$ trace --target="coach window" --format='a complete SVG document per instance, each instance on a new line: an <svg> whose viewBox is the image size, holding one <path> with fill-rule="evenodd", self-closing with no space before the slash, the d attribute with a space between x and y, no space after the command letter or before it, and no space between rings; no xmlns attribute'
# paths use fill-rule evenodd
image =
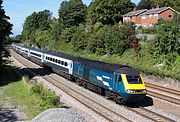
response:
<svg viewBox="0 0 180 122"><path fill-rule="evenodd" d="M61 62L62 61L58 60L58 64L61 64Z"/></svg>
<svg viewBox="0 0 180 122"><path fill-rule="evenodd" d="M58 60L56 58L55 62L58 63Z"/></svg>
<svg viewBox="0 0 180 122"><path fill-rule="evenodd" d="M119 78L118 82L122 82L122 78L120 74L119 76Z"/></svg>
<svg viewBox="0 0 180 122"><path fill-rule="evenodd" d="M50 61L52 61L52 58L50 58Z"/></svg>
<svg viewBox="0 0 180 122"><path fill-rule="evenodd" d="M64 61L61 61L61 65L64 65Z"/></svg>
<svg viewBox="0 0 180 122"><path fill-rule="evenodd" d="M67 62L65 62L65 66L68 66Z"/></svg>

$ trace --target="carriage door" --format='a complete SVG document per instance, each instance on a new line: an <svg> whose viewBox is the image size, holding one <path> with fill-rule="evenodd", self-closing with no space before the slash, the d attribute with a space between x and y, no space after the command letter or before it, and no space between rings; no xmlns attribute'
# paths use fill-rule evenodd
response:
<svg viewBox="0 0 180 122"><path fill-rule="evenodd" d="M84 79L89 80L89 68L85 66L84 65L83 77Z"/></svg>
<svg viewBox="0 0 180 122"><path fill-rule="evenodd" d="M120 92L120 84L122 83L122 79L120 74L115 74L115 76L114 80L115 78L114 83L114 89L116 92Z"/></svg>

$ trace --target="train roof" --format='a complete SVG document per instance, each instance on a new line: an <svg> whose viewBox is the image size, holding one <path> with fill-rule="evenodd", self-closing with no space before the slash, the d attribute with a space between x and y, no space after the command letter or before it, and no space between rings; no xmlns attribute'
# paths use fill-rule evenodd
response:
<svg viewBox="0 0 180 122"><path fill-rule="evenodd" d="M63 53L59 53L48 51L47 50L46 54L53 55L53 56L62 57L66 59L73 60L75 62L77 62L81 64L82 65L88 66L93 68L100 69L100 70L112 73L116 72L114 73L127 74L140 74L140 72L134 69L133 68L126 65L116 64L111 64L99 61L91 60L79 57L75 57L71 55L68 55Z"/></svg>
<svg viewBox="0 0 180 122"><path fill-rule="evenodd" d="M37 48L28 47L21 43L11 43L14 44L23 48L27 48L31 50L43 53L47 52L41 49Z"/></svg>
<svg viewBox="0 0 180 122"><path fill-rule="evenodd" d="M43 53L55 56L60 57L67 59L72 60L75 62L78 62L79 64L94 68L107 72L112 73L116 72L114 73L127 74L140 74L140 72L134 69L133 68L126 65L118 64L111 64L99 61L91 60L79 57L75 57L71 55L63 54L65 53L60 53L49 51L44 51L40 49L25 47L30 49L33 50L38 51ZM22 45L21 45L22 47L24 46Z"/></svg>

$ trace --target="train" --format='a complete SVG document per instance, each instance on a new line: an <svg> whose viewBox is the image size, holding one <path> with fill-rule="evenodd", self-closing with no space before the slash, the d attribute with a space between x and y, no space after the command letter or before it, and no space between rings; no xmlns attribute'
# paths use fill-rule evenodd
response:
<svg viewBox="0 0 180 122"><path fill-rule="evenodd" d="M12 43L12 49L24 57L38 64L46 69L50 70L64 77L69 80L76 82L77 84L108 98L113 100L120 104L125 103L133 103L143 101L147 93L147 90L144 83L141 72L140 72L136 70L131 67L125 65L105 63L105 62L91 60L73 56L61 53L51 52L53 51L47 51L40 49L35 48L27 47L22 44L18 43Z"/></svg>

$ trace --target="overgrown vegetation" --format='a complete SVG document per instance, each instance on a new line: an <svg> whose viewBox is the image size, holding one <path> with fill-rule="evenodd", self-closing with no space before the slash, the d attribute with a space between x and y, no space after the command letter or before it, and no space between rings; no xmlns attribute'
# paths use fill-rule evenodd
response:
<svg viewBox="0 0 180 122"><path fill-rule="evenodd" d="M99 60L111 63L119 63L129 65L144 72L156 75L165 76L175 78L180 80L179 61L179 32L179 21L180 17L176 14L174 19L170 21L166 21L160 20L156 27L157 28L147 29L139 28L139 32L144 33L149 33L157 35L155 39L150 42L140 41L141 45L141 49L138 53L133 51L130 46L132 42L135 32L135 28L133 23L122 23L122 15L132 10L135 5L128 0L112 1L107 2L98 0L94 0L88 7L82 3L82 0L71 0L62 2L59 9L59 19L52 19L50 12L44 11L38 12L28 16L24 24L23 34L22 32L23 43L29 45L33 44L43 49L56 51L57 52L63 52L96 60ZM173 7L176 5L173 2L168 0ZM45 19L44 16L39 16L41 14L39 13L47 15ZM166 6L163 3L161 7ZM36 24L38 23L42 23L38 26ZM42 20L44 22L38 22ZM27 30L25 27L29 27ZM26 34L26 29L28 32ZM48 25L48 28L45 27ZM38 16L37 20L36 16Z"/></svg>
<svg viewBox="0 0 180 122"><path fill-rule="evenodd" d="M5 14L5 10L4 10L2 5L3 1L4 0L0 0L0 72L1 70L2 56L3 47L2 44L3 42L6 38L7 37L11 34L12 34L11 29L12 31L12 25L8 20L11 18Z"/></svg>
<svg viewBox="0 0 180 122"><path fill-rule="evenodd" d="M156 27L146 28L145 28L141 26L140 26L136 29L136 33L139 34L156 34L157 32L157 31Z"/></svg>
<svg viewBox="0 0 180 122"><path fill-rule="evenodd" d="M16 69L7 65L5 65L3 70L4 71L0 73L1 78L0 81L0 90L2 94L0 96L0 106L3 107L3 104L6 103L11 106L16 106L17 109L19 109L27 114L29 120L33 118L40 113L45 110L49 108L57 107L59 104L59 97L56 96L55 93L50 90L48 90L44 88L40 85L36 83L35 84L31 84L28 78L29 77L25 77L21 78L21 74L19 74ZM39 89L39 86L41 89L41 95L38 94L37 90L33 90L35 89Z"/></svg>
<svg viewBox="0 0 180 122"><path fill-rule="evenodd" d="M142 0L138 3L137 8L138 9L147 9L156 8L157 6L160 7L171 7L176 10L179 11L180 11L180 1L178 0Z"/></svg>
<svg viewBox="0 0 180 122"><path fill-rule="evenodd" d="M37 95L38 97L39 95L43 103L42 102L42 106L46 109L55 107L59 105L59 96L56 95L55 92L51 91L50 89L44 88L42 84L35 82L32 86L31 85L30 92Z"/></svg>

